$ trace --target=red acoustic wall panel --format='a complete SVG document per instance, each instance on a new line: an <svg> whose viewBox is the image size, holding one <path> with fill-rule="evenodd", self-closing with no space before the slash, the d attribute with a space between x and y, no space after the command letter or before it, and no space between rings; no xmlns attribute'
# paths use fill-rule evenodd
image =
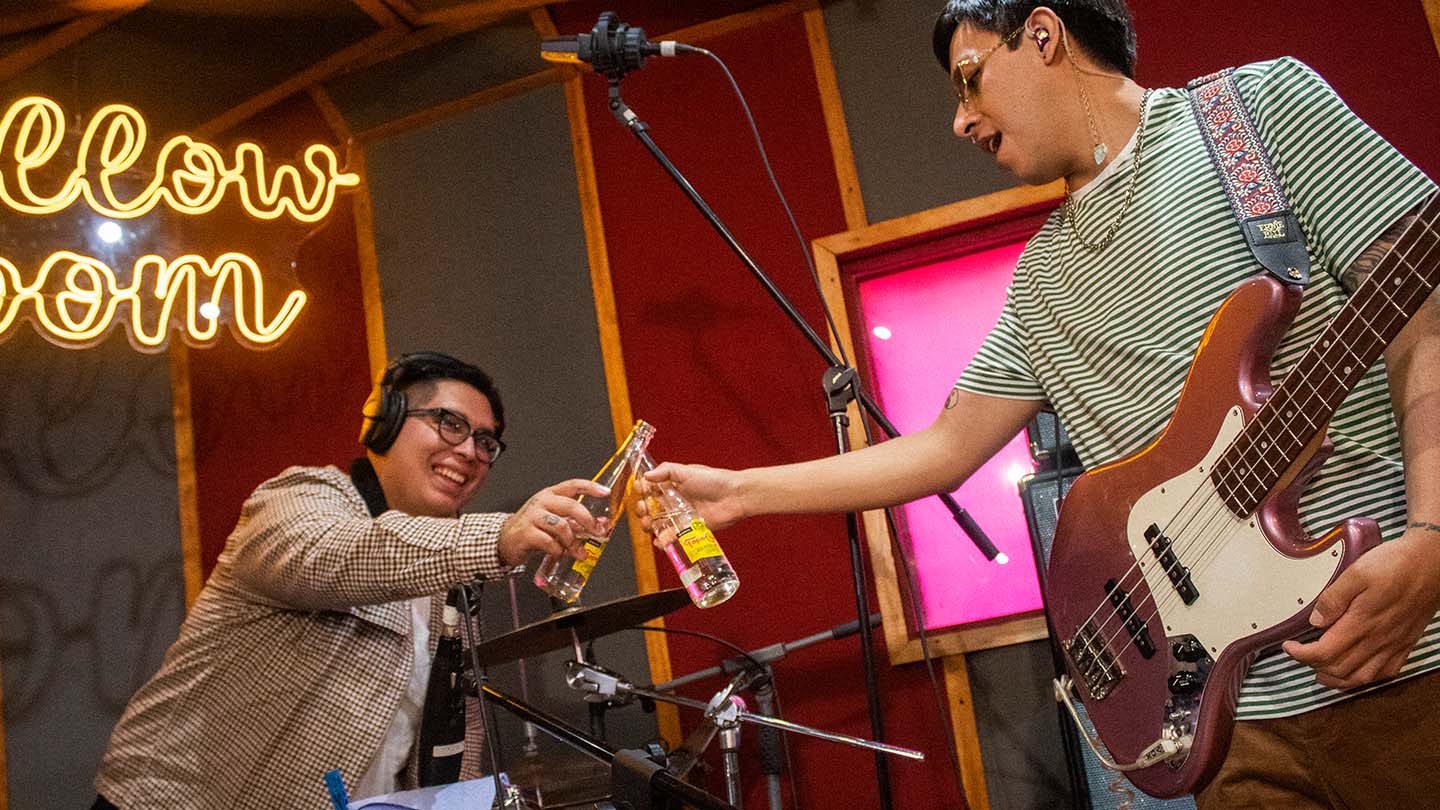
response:
<svg viewBox="0 0 1440 810"><path fill-rule="evenodd" d="M1228 66L1286 55L1297 57L1323 75L1352 109L1432 177L1440 177L1440 145L1434 137L1440 126L1440 56L1421 0L1370 0L1341 4L1319 0L1292 0L1263 10L1245 0L1199 3L1176 0L1150 0L1132 4L1138 36L1137 79L1145 86L1182 86L1188 79Z"/></svg>
<svg viewBox="0 0 1440 810"><path fill-rule="evenodd" d="M782 463L825 455L837 450L820 383L825 364L641 145L610 116L602 79L586 77L588 115L633 413L658 427L652 449L657 458L739 467ZM766 178L739 105L719 69L706 59L655 60L623 83L624 97L660 144L810 323L824 334L819 299L798 243ZM844 519L835 516L757 518L718 535L743 580L732 601L706 612L690 609L669 617L669 626L715 633L747 649L799 638L856 618ZM802 17L795 15L702 42L728 62L752 107L772 162L807 240L846 229ZM890 668L878 633L875 646L892 742L924 749L931 757L927 763L893 762L897 807L958 805L947 765L946 722L934 705L923 667ZM858 641L851 637L798 651L774 667L787 719L860 736L870 735ZM873 757L860 749L794 736L790 738L804 806L876 806ZM713 665L729 653L707 642L681 637L670 641L676 676ZM754 730L746 730L747 803L764 802L763 783L754 772ZM666 560L659 558L663 586L679 584ZM702 699L721 684L713 682L686 691ZM687 734L696 717L681 716Z"/></svg>

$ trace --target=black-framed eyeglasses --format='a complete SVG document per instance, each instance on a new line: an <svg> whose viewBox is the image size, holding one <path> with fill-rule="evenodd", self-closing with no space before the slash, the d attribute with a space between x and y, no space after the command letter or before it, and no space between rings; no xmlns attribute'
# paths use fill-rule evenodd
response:
<svg viewBox="0 0 1440 810"><path fill-rule="evenodd" d="M1026 28L1023 23L1021 26L978 55L963 57L956 62L951 71L951 79L961 103L967 106L971 105L979 96L979 78L985 62L1000 46L1008 46Z"/></svg>
<svg viewBox="0 0 1440 810"><path fill-rule="evenodd" d="M466 418L445 408L422 408L405 411L405 416L424 416L429 417L439 436L450 445L457 446L464 443L467 438L473 438L477 454L488 463L493 464L507 446L489 431L477 429L473 430Z"/></svg>

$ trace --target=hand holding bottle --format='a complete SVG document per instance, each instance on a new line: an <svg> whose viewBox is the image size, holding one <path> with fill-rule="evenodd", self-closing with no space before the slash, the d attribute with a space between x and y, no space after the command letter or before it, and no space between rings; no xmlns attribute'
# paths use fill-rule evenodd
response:
<svg viewBox="0 0 1440 810"><path fill-rule="evenodd" d="M571 533L581 553L577 554L570 548L569 557L553 554L547 555L536 570L534 583L545 592L567 604L575 601L584 587L610 538L614 523L623 513L627 494L634 477L636 467L654 433L654 427L640 419L616 451L593 480L608 493L601 497L582 492L578 497L578 506L594 519L590 522L571 526Z"/></svg>
<svg viewBox="0 0 1440 810"><path fill-rule="evenodd" d="M694 603L701 608L713 607L729 599L738 590L739 580L706 521L700 514L669 481L645 481L644 474L656 467L648 453L642 453L637 469L637 488L648 519L644 521L655 542L665 553Z"/></svg>
<svg viewBox="0 0 1440 810"><path fill-rule="evenodd" d="M646 482L670 484L695 509L712 529L723 529L746 517L741 501L738 471L698 465L664 462L645 472L642 480ZM642 499L639 509L645 527L651 531L649 511ZM642 483L641 495L645 495L647 491ZM657 537L656 547L664 549Z"/></svg>
<svg viewBox="0 0 1440 810"><path fill-rule="evenodd" d="M583 545L577 538L596 529L596 522L580 501L580 497L607 498L610 493L603 485L584 479L571 479L543 489L531 496L521 508L506 518L501 527L498 548L500 559L507 566L521 564L530 554L538 551L551 556L571 556L579 559L584 557Z"/></svg>

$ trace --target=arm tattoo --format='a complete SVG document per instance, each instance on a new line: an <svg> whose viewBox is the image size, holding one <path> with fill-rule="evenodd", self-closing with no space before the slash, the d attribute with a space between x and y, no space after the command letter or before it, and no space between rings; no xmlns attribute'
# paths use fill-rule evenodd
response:
<svg viewBox="0 0 1440 810"><path fill-rule="evenodd" d="M1407 524L1407 529L1411 528L1415 528L1434 533L1440 533L1440 524L1420 521L1412 521Z"/></svg>
<svg viewBox="0 0 1440 810"><path fill-rule="evenodd" d="M1389 253L1408 226L1416 220L1418 207L1403 216L1389 227L1379 238L1363 251L1351 265L1341 273L1340 282L1345 291L1352 294L1368 277L1381 260Z"/></svg>
<svg viewBox="0 0 1440 810"><path fill-rule="evenodd" d="M944 407L946 410L953 409L958 402L959 396L959 389L953 387L950 392Z"/></svg>

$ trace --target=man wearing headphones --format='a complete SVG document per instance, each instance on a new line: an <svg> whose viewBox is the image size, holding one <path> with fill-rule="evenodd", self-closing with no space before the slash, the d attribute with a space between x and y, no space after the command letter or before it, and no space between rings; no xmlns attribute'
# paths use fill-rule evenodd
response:
<svg viewBox="0 0 1440 810"><path fill-rule="evenodd" d="M339 768L353 796L375 795L413 784L414 746L444 593L451 585L505 575L533 552L582 556L571 526L589 527L593 519L575 499L581 494L605 495L602 486L577 478L543 489L512 514L460 514L503 450L504 412L497 389L483 370L440 353L403 355L387 369L365 407L361 440L368 452L345 473L333 467L291 467L252 492L210 577L157 672L132 698L114 731L97 777L97 809L239 808L326 807L325 772ZM466 772L473 774L476 745L466 747Z"/></svg>

